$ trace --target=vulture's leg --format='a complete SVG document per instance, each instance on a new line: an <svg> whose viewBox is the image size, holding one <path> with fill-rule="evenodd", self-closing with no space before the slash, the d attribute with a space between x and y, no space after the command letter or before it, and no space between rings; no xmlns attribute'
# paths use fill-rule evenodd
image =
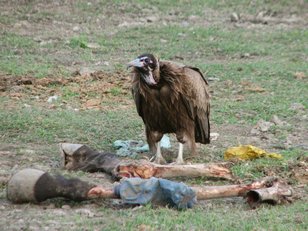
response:
<svg viewBox="0 0 308 231"><path fill-rule="evenodd" d="M160 141L155 144L156 146L156 152L155 156L152 157L150 161L152 161L152 159L155 163L162 164L166 164L166 160L164 158L161 153Z"/></svg>
<svg viewBox="0 0 308 231"><path fill-rule="evenodd" d="M184 164L183 155L183 149L184 145L183 144L179 142L179 146L178 155L176 160L176 164Z"/></svg>
<svg viewBox="0 0 308 231"><path fill-rule="evenodd" d="M193 138L191 137L194 137L194 132L189 132L181 130L179 130L176 134L177 139L179 143L179 147L178 156L176 160L176 164L183 164L185 163L183 159L183 154L184 144L188 146L191 152L191 155L195 155L196 146Z"/></svg>
<svg viewBox="0 0 308 231"><path fill-rule="evenodd" d="M159 132L155 132L151 131L148 129L146 129L147 141L149 145L150 151L152 154L156 154L149 160L154 162L160 164L165 164L166 162L161 153L160 141L163 135L163 134Z"/></svg>

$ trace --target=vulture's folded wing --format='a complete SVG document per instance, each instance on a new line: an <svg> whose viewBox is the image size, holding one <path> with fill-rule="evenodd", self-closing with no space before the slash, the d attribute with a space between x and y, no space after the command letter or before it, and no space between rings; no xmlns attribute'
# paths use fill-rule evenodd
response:
<svg viewBox="0 0 308 231"><path fill-rule="evenodd" d="M142 105L141 100L142 100L141 97L139 89L137 85L137 83L135 84L133 84L132 90L132 94L134 99L137 111L139 115L143 119Z"/></svg>
<svg viewBox="0 0 308 231"><path fill-rule="evenodd" d="M182 77L183 85L182 83L183 88L181 92L181 98L187 110L189 115L195 122L195 138L196 142L204 143L205 144L210 142L210 126L209 122L210 108L210 98L208 88L208 84L205 78L199 69L194 67L184 66L184 73Z"/></svg>

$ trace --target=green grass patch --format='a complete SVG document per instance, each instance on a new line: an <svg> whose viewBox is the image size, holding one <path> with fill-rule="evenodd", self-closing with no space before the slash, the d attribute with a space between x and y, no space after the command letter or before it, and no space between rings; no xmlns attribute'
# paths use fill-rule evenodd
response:
<svg viewBox="0 0 308 231"><path fill-rule="evenodd" d="M118 139L136 139L137 135L143 129L141 120L137 116L134 110L123 110L122 112L108 111L96 112L98 111L81 111L77 112L72 110L63 110L59 108L56 110L50 110L36 107L26 108L20 106L20 110L0 110L0 117L1 122L0 127L0 133L5 134L2 141L13 142L36 143L41 144L62 142L65 140L74 143L84 143L97 148L104 149L112 149L112 143ZM127 123L128 119L131 122Z"/></svg>
<svg viewBox="0 0 308 231"><path fill-rule="evenodd" d="M77 36L79 37L74 37L70 39L69 44L70 47L73 48L87 48L88 40L86 36Z"/></svg>

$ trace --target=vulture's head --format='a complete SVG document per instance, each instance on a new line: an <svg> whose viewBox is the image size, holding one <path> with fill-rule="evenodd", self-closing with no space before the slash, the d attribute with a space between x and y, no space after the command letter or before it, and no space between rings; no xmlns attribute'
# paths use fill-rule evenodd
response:
<svg viewBox="0 0 308 231"><path fill-rule="evenodd" d="M150 54L144 54L139 56L134 60L128 63L128 68L133 67L137 73L138 71L142 79L146 84L150 85L154 85L158 84L159 80L159 62L157 58L154 55Z"/></svg>

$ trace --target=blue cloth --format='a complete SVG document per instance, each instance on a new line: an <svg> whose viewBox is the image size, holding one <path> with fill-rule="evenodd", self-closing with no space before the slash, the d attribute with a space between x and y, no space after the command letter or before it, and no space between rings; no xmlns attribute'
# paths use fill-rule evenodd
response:
<svg viewBox="0 0 308 231"><path fill-rule="evenodd" d="M142 141L130 140L116 140L115 142L114 140L113 146L117 149L116 154L120 156L127 157L135 158L136 157L138 153L144 152L148 152L149 150L149 146ZM171 145L169 137L166 135L164 135L161 140L160 143L161 147L164 148L168 149L171 148Z"/></svg>
<svg viewBox="0 0 308 231"><path fill-rule="evenodd" d="M154 204L161 205L169 205L176 208L181 209L192 208L197 201L195 192L189 187L183 183L174 182L169 180L152 177L153 178L148 179L134 178L129 178L125 180L119 185L115 187L115 191L116 195L120 196L123 202L129 204L146 204L150 202Z"/></svg>

